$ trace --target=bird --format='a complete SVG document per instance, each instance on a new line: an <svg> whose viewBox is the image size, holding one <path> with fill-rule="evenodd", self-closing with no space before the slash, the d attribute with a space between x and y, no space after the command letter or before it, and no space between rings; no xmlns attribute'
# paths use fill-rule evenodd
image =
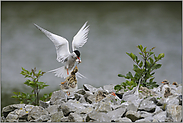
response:
<svg viewBox="0 0 183 123"><path fill-rule="evenodd" d="M53 70L47 71L50 72L55 73L56 78L57 77L64 78L64 79L69 76L71 72L74 68L74 66L77 60L78 65L80 62L81 64L80 52L78 49L84 45L87 41L88 40L89 26L91 25L87 25L87 20L77 33L73 38L72 44L72 48L73 52L70 52L69 49L69 43L66 38L60 36L52 33L46 30L34 23L35 26L41 31L54 43L56 50L57 58L55 59L59 62L64 63L64 66L58 68ZM80 78L87 78L81 74L78 71L76 75L76 76Z"/></svg>
<svg viewBox="0 0 183 123"><path fill-rule="evenodd" d="M62 90L67 93L68 97L70 94L70 92L72 92L76 90L77 90L78 86L76 76L77 71L78 73L78 69L77 64L71 73L71 75L67 77L65 81L63 82L61 82L60 86L61 90Z"/></svg>

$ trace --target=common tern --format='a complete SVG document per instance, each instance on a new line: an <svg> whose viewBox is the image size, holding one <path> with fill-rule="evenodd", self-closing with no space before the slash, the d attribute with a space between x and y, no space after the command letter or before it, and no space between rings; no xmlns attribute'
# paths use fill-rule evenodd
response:
<svg viewBox="0 0 183 123"><path fill-rule="evenodd" d="M69 43L66 39L62 37L52 33L46 30L35 24L34 25L48 37L54 44L56 49L57 57L57 61L60 62L65 63L65 65L59 68L52 70L51 70L47 72L51 72L55 73L55 76L60 77L65 79L66 77L70 75L71 72L74 68L76 60L79 63L77 64L81 63L80 53L78 49L84 45L87 42L88 38L89 28L89 24L88 26L86 21L84 24L78 32L73 38L72 44L72 48L73 52L71 53L70 54L69 47ZM83 75L78 72L77 72L76 76L80 77L81 78L86 78Z"/></svg>

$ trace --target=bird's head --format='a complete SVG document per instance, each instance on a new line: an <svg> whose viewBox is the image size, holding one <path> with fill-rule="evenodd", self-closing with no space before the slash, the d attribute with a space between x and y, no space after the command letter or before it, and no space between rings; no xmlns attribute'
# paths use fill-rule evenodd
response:
<svg viewBox="0 0 183 123"><path fill-rule="evenodd" d="M78 62L78 64L81 63L80 54L81 53L77 50L74 50L75 55L76 53L77 59L76 61Z"/></svg>

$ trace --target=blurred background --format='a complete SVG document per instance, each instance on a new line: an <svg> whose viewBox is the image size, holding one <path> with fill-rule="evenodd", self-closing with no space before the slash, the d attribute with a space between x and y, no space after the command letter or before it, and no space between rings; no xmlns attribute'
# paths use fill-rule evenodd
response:
<svg viewBox="0 0 183 123"><path fill-rule="evenodd" d="M1 107L11 104L18 103L13 99L11 97L14 91L19 92L30 92L32 89L23 84L27 80L20 74L22 66L23 67L28 70L35 67L44 71L48 71L62 66L63 64L57 62L54 44L41 32L32 24L34 23L54 33L66 38L71 43L74 36L87 20L90 27L89 38L87 43L81 48L80 48L82 63L78 65L80 73L87 77L87 79L78 79L79 89L86 83L98 87L109 84L120 84L126 80L117 76L119 74L125 74L133 70L133 62L126 52L131 52L137 55L139 51L136 46L140 44L148 49L155 47L154 51L156 55L161 53L165 53L165 56L159 63L163 64L161 68L155 71L155 81L159 84L165 79L169 80L171 83L175 81L181 84L181 43L182 3L181 2L96 2L16 2L10 2L1 2L1 7L2 34L1 41L2 46L1 85ZM39 80L47 83L49 86L40 92L42 93L49 93L60 89L59 85L64 79L55 77L53 73L47 73Z"/></svg>

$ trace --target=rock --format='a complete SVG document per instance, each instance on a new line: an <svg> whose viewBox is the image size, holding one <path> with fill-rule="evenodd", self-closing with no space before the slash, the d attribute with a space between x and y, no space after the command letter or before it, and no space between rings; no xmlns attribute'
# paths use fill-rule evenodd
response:
<svg viewBox="0 0 183 123"><path fill-rule="evenodd" d="M177 99L179 100L179 105L182 105L182 95L179 95Z"/></svg>
<svg viewBox="0 0 183 123"><path fill-rule="evenodd" d="M105 102L101 101L99 102L98 103L98 104L95 109L97 111L102 112L106 112L106 113L110 111L112 111L111 104L110 102Z"/></svg>
<svg viewBox="0 0 183 123"><path fill-rule="evenodd" d="M50 100L50 104L55 104L56 105L56 104L61 104L59 102L66 102L67 101L67 96L66 93L61 90L53 92ZM58 101L58 102L57 102Z"/></svg>
<svg viewBox="0 0 183 123"><path fill-rule="evenodd" d="M171 118L173 121L174 122L180 122L182 119L182 106L178 105L169 105L167 108L167 116Z"/></svg>
<svg viewBox="0 0 183 123"><path fill-rule="evenodd" d="M61 118L60 122L69 122L69 121L68 117L65 117Z"/></svg>
<svg viewBox="0 0 183 123"><path fill-rule="evenodd" d="M45 108L49 107L50 103L49 105L50 101L46 102L39 100L39 106L43 106L41 107Z"/></svg>
<svg viewBox="0 0 183 123"><path fill-rule="evenodd" d="M81 103L86 103L86 101L83 95L78 93L75 93L74 95L76 100L80 102Z"/></svg>
<svg viewBox="0 0 183 123"><path fill-rule="evenodd" d="M158 120L158 122L165 122L166 118L166 111L162 111L164 112L161 112L153 116L154 119Z"/></svg>
<svg viewBox="0 0 183 123"><path fill-rule="evenodd" d="M16 109L21 109L19 108L23 109L25 106L25 104L15 104L7 106L2 109L2 112L5 118L6 118L6 117L8 114Z"/></svg>
<svg viewBox="0 0 183 123"><path fill-rule="evenodd" d="M85 91L90 91L94 94L97 90L98 89L88 84L84 84L83 86Z"/></svg>
<svg viewBox="0 0 183 123"><path fill-rule="evenodd" d="M16 114L18 115L19 119L27 119L27 118L29 111L24 110L26 109L21 109L21 107L19 110L15 110Z"/></svg>
<svg viewBox="0 0 183 123"><path fill-rule="evenodd" d="M140 105L138 109L139 111L143 111L154 112L156 107L155 101L156 103L157 101L155 97L149 97L145 99L140 103Z"/></svg>
<svg viewBox="0 0 183 123"><path fill-rule="evenodd" d="M110 111L107 113L109 117L110 115L111 119L112 120L113 120L121 118L123 116L127 109L127 106L123 105L123 107L117 109L112 111Z"/></svg>
<svg viewBox="0 0 183 123"><path fill-rule="evenodd" d="M129 101L127 102L128 104L127 108L128 112L129 110L136 111L137 111L138 106L137 108L136 104L135 106L133 102Z"/></svg>
<svg viewBox="0 0 183 123"><path fill-rule="evenodd" d="M48 115L48 112L42 107L38 106L34 106L30 112L29 111L28 118L29 121L34 121L40 118L42 114L43 115Z"/></svg>
<svg viewBox="0 0 183 123"><path fill-rule="evenodd" d="M52 105L50 106L44 110L48 111L49 114L52 114L58 112L58 105Z"/></svg>
<svg viewBox="0 0 183 123"><path fill-rule="evenodd" d="M50 120L50 116L46 115L41 115L40 118L36 119L35 122L46 122Z"/></svg>
<svg viewBox="0 0 183 123"><path fill-rule="evenodd" d="M11 122L18 122L18 116L15 111L13 111L9 113L6 118L6 121Z"/></svg>
<svg viewBox="0 0 183 123"><path fill-rule="evenodd" d="M144 111L138 111L138 112L142 118L151 117L152 117L153 113L151 113Z"/></svg>
<svg viewBox="0 0 183 123"><path fill-rule="evenodd" d="M98 112L94 110L92 112L88 114L88 119L91 121L106 122L110 122L111 120L111 119L106 113L102 112Z"/></svg>
<svg viewBox="0 0 183 123"><path fill-rule="evenodd" d="M34 106L35 105L26 105L25 107L25 111L26 111L30 112Z"/></svg>
<svg viewBox="0 0 183 123"><path fill-rule="evenodd" d="M82 95L84 95L86 93L85 90L81 89L79 89L74 92Z"/></svg>
<svg viewBox="0 0 183 123"><path fill-rule="evenodd" d="M64 116L62 111L58 111L60 112L53 113L51 116L51 122L60 122L61 120Z"/></svg>
<svg viewBox="0 0 183 123"><path fill-rule="evenodd" d="M115 122L132 122L129 118L125 117L116 119L112 120Z"/></svg>
<svg viewBox="0 0 183 123"><path fill-rule="evenodd" d="M179 101L178 96L171 95L173 96L169 96L165 101L166 104L169 105L174 104L175 105L179 105Z"/></svg>
<svg viewBox="0 0 183 123"><path fill-rule="evenodd" d="M107 85L104 85L103 88L106 92L107 90L107 93L116 92L116 90L114 90L114 86L116 86L116 84L111 84Z"/></svg>
<svg viewBox="0 0 183 123"><path fill-rule="evenodd" d="M70 113L68 117L69 121L72 122L84 122L84 120L79 114L75 113Z"/></svg>
<svg viewBox="0 0 183 123"><path fill-rule="evenodd" d="M141 118L140 114L137 112L129 110L129 111L126 112L126 117L130 119L131 119L132 122L134 122L139 119Z"/></svg>
<svg viewBox="0 0 183 123"><path fill-rule="evenodd" d="M80 112L82 114L88 114L92 112L93 111L93 107L87 107Z"/></svg>

